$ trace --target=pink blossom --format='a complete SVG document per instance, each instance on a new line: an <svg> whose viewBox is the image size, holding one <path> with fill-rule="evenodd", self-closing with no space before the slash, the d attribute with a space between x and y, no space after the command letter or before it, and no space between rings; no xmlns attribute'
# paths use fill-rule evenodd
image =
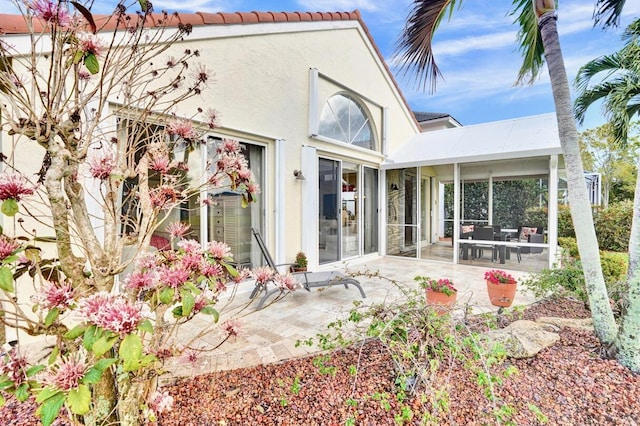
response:
<svg viewBox="0 0 640 426"><path fill-rule="evenodd" d="M178 136L186 140L190 140L197 139L199 134L194 130L192 122L188 120L178 119L169 124L167 130L170 135Z"/></svg>
<svg viewBox="0 0 640 426"><path fill-rule="evenodd" d="M217 150L219 154L225 153L232 154L240 152L241 147L239 141L230 139L224 139L218 146Z"/></svg>
<svg viewBox="0 0 640 426"><path fill-rule="evenodd" d="M203 64L198 64L193 72L193 76L197 83L206 83L213 74L213 71L207 67Z"/></svg>
<svg viewBox="0 0 640 426"><path fill-rule="evenodd" d="M26 357L20 354L16 348L12 348L0 360L0 374L5 375L14 383L16 387L23 383L26 377L26 371L28 364Z"/></svg>
<svg viewBox="0 0 640 426"><path fill-rule="evenodd" d="M294 291L302 286L291 274L286 274L284 275L277 275L274 280L275 284L282 290L287 290Z"/></svg>
<svg viewBox="0 0 640 426"><path fill-rule="evenodd" d="M181 286L189 280L189 272L183 269L170 268L166 266L160 267L159 275L159 279L160 283L168 286L172 288L177 288Z"/></svg>
<svg viewBox="0 0 640 426"><path fill-rule="evenodd" d="M84 351L80 351L65 357L61 357L46 371L40 374L39 378L46 386L50 386L65 391L69 391L78 388L80 381L84 376L88 370L89 366L86 360L86 355Z"/></svg>
<svg viewBox="0 0 640 426"><path fill-rule="evenodd" d="M208 278L217 277L222 276L224 272L223 267L220 265L216 263L212 264L205 261L203 265L201 266L200 270L203 275Z"/></svg>
<svg viewBox="0 0 640 426"><path fill-rule="evenodd" d="M146 253L139 257L136 263L136 267L140 269L151 269L156 267L157 265L158 259L155 253Z"/></svg>
<svg viewBox="0 0 640 426"><path fill-rule="evenodd" d="M213 109L208 109L206 113L208 127L211 129L218 127L218 123L219 113L217 110Z"/></svg>
<svg viewBox="0 0 640 426"><path fill-rule="evenodd" d="M16 249L20 248L20 244L15 240L5 235L0 235L0 261L5 259L14 253Z"/></svg>
<svg viewBox="0 0 640 426"><path fill-rule="evenodd" d="M149 168L162 174L167 174L171 167L170 159L166 156L154 156L151 160L149 164Z"/></svg>
<svg viewBox="0 0 640 426"><path fill-rule="evenodd" d="M273 278L274 272L270 267L262 267L256 268L251 272L256 280L259 284L265 284Z"/></svg>
<svg viewBox="0 0 640 426"><path fill-rule="evenodd" d="M116 162L113 154L106 154L99 157L95 157L88 161L89 169L91 176L97 179L104 180L109 178L111 174L116 168Z"/></svg>
<svg viewBox="0 0 640 426"><path fill-rule="evenodd" d="M179 357L182 362L190 364L193 366L197 363L199 356L199 352L193 349L187 349L182 352L182 353L180 357Z"/></svg>
<svg viewBox="0 0 640 426"><path fill-rule="evenodd" d="M244 180L253 180L253 173L247 168L239 170L238 171L238 177Z"/></svg>
<svg viewBox="0 0 640 426"><path fill-rule="evenodd" d="M152 189L149 194L151 199L151 202L154 207L161 208L169 208L176 204L182 198L182 194L173 187L168 185L162 185Z"/></svg>
<svg viewBox="0 0 640 426"><path fill-rule="evenodd" d="M87 81L91 79L91 75L86 69L82 68L78 70L78 79L82 81Z"/></svg>
<svg viewBox="0 0 640 426"><path fill-rule="evenodd" d="M171 238L181 238L186 235L190 228L190 225L187 223L177 222L173 222L166 226L166 231L170 234Z"/></svg>
<svg viewBox="0 0 640 426"><path fill-rule="evenodd" d="M222 330L226 332L228 336L234 336L234 337L239 335L241 327L241 323L239 319L229 319L221 324L221 326Z"/></svg>
<svg viewBox="0 0 640 426"><path fill-rule="evenodd" d="M112 295L105 292L100 292L79 300L77 312L80 318L94 324L99 327L113 332L122 335L128 334L134 331L143 319L140 304L133 304L120 295Z"/></svg>
<svg viewBox="0 0 640 426"><path fill-rule="evenodd" d="M251 271L246 268L242 268L238 270L238 275L233 278L234 283L239 283L246 280L251 276Z"/></svg>
<svg viewBox="0 0 640 426"><path fill-rule="evenodd" d="M81 51L85 53L85 55L90 54L97 56L101 56L104 49L104 44L100 38L96 35L88 33L78 33L77 37L79 41L79 47Z"/></svg>
<svg viewBox="0 0 640 426"><path fill-rule="evenodd" d="M152 271L137 271L128 275L126 279L124 284L127 289L136 290L146 290L151 289L155 287L157 282L157 278L156 274Z"/></svg>
<svg viewBox="0 0 640 426"><path fill-rule="evenodd" d="M202 252L201 244L197 240L189 239L187 240L182 240L178 243L178 247L183 250L187 253L192 253L201 254Z"/></svg>
<svg viewBox="0 0 640 426"><path fill-rule="evenodd" d="M37 303L44 309L49 310L56 308L62 310L68 308L73 303L74 297L74 290L70 283L63 283L59 284L52 282L47 282L42 289L42 293L37 298Z"/></svg>
<svg viewBox="0 0 640 426"><path fill-rule="evenodd" d="M230 248L226 243L218 241L212 241L207 244L207 251L214 259L219 260L227 259L232 258L232 254Z"/></svg>
<svg viewBox="0 0 640 426"><path fill-rule="evenodd" d="M64 2L45 0L33 0L28 6L33 12L36 17L50 24L57 24L62 27L68 26L71 22L71 18L66 8L60 7Z"/></svg>
<svg viewBox="0 0 640 426"><path fill-rule="evenodd" d="M195 298L195 302L193 310L196 313L200 311L212 302L215 298L215 293L208 289L206 289Z"/></svg>
<svg viewBox="0 0 640 426"><path fill-rule="evenodd" d="M180 260L180 267L186 270L191 271L199 271L201 266L202 258L201 254L195 253L186 253Z"/></svg>
<svg viewBox="0 0 640 426"><path fill-rule="evenodd" d="M160 414L171 411L173 407L174 403L173 397L169 395L168 391L159 391L157 390L150 394L149 399L149 408L153 410L156 414Z"/></svg>
<svg viewBox="0 0 640 426"><path fill-rule="evenodd" d="M34 193L34 189L29 182L24 176L16 174L7 174L9 173L0 175L0 202L9 199L13 199L19 202L24 195L31 195Z"/></svg>

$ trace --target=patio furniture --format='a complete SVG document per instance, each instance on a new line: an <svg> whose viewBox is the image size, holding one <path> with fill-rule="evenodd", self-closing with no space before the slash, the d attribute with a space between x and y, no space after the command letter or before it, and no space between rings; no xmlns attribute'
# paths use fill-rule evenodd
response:
<svg viewBox="0 0 640 426"><path fill-rule="evenodd" d="M481 258L483 254L484 249L491 249L492 257L492 261L496 259L496 246L487 242L481 242L479 243L474 241L472 245L472 256L475 258ZM494 241L494 231L493 227L475 227L473 234L473 240Z"/></svg>
<svg viewBox="0 0 640 426"><path fill-rule="evenodd" d="M311 272L297 272L292 274L305 290L311 291L311 288L322 287L328 287L336 285L343 285L348 289L350 284L358 288L363 298L367 297L359 282L355 279L347 276L339 271ZM275 264L268 250L260 233L255 229L251 227L251 231L258 245L268 267L275 271L275 274L280 274L278 267L281 266L292 265L290 264ZM285 291L276 286L274 289L269 290L266 285L256 284L249 298L254 299L260 292L264 291L264 295L256 307L260 309L268 298L275 293L282 293Z"/></svg>
<svg viewBox="0 0 640 426"><path fill-rule="evenodd" d="M541 233L537 233L533 234L529 234L527 238L527 242L532 243L544 243L544 235ZM522 247L522 253L531 254L538 254L543 252L543 247Z"/></svg>

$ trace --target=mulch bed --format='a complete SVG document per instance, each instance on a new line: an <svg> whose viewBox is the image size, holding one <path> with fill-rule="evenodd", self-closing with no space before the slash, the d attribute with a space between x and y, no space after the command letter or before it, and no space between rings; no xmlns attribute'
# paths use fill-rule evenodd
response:
<svg viewBox="0 0 640 426"><path fill-rule="evenodd" d="M393 364L385 347L375 340L359 346L337 351L329 357L316 356L290 360L282 363L214 373L181 380L168 388L175 400L174 410L162 416L159 425L330 425L377 425L420 424L425 415L434 412L428 399L409 395L402 401L398 401ZM506 361L519 370L494 388L496 404L490 403L477 383L477 375L454 363L440 370L431 378L434 388L447 384L449 395L448 409L440 411L428 424L471 425L500 424L495 410L502 409L504 424L531 425L640 425L640 378L614 361L601 359L601 346L592 332L563 329L559 342L530 359ZM521 316L525 319L533 319L543 316L558 316L568 318L584 318L590 315L581 302L559 299L529 306ZM10 398L0 414L5 425L37 425L32 404L19 404ZM506 316L500 325L505 325L511 320Z"/></svg>

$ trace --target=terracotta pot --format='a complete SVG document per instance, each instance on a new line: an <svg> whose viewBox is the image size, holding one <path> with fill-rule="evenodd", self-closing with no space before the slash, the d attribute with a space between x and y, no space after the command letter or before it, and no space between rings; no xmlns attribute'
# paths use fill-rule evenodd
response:
<svg viewBox="0 0 640 426"><path fill-rule="evenodd" d="M305 272L307 271L307 267L303 267L291 266L291 272Z"/></svg>
<svg viewBox="0 0 640 426"><path fill-rule="evenodd" d="M503 307L507 307L511 306L515 297L517 287L517 283L511 284L495 284L487 280L486 282L487 286L487 290L491 303L495 306Z"/></svg>
<svg viewBox="0 0 640 426"><path fill-rule="evenodd" d="M440 314L450 311L450 307L455 304L457 296L457 292L455 292L451 295L447 295L441 292L426 291L426 295L427 305L431 306Z"/></svg>

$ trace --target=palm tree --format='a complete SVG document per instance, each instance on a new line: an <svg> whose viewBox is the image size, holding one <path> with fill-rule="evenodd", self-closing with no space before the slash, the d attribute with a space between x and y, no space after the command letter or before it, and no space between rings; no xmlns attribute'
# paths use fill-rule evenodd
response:
<svg viewBox="0 0 640 426"><path fill-rule="evenodd" d="M581 123L587 110L596 101L603 100L607 117L612 125L616 142L626 146L631 120L634 116L640 116L640 18L628 26L622 37L626 42L620 51L594 59L586 64L580 69L576 78L576 83L581 93L575 101L574 108L576 117ZM627 274L629 307L625 314L618 337L619 359L635 359L636 372L640 363L637 359L640 348L637 337L640 330L640 186L640 176L637 177L634 201L634 214L629 245L629 269ZM589 88L592 77L604 76L603 80Z"/></svg>
<svg viewBox="0 0 640 426"><path fill-rule="evenodd" d="M537 77L546 58L554 98L560 139L567 172L570 206L585 277L589 301L597 336L604 345L617 349L618 330L609 301L601 267L597 240L589 201L584 179L576 125L572 110L570 91L556 26L555 0L513 0L513 14L520 26L518 38L524 59L518 78L519 83L525 80L530 82ZM399 44L400 56L407 65L405 70L414 69L425 83L431 82L431 88L435 90L435 82L440 73L435 63L431 43L435 32L443 17L450 15L461 5L462 0L415 0ZM596 4L595 19L607 26L617 24L625 0L598 0ZM640 371L640 353L635 360L618 360L635 371Z"/></svg>

